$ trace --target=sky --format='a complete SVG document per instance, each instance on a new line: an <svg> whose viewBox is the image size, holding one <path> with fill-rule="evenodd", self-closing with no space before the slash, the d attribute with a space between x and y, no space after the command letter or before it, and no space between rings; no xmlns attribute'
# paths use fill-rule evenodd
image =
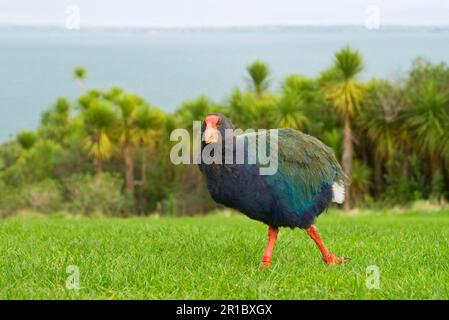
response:
<svg viewBox="0 0 449 320"><path fill-rule="evenodd" d="M53 25L64 26L72 5L79 9L80 26L148 27L191 27L214 26L281 25L311 25L362 24L372 12L377 10L381 22L385 24L424 25L449 25L449 0L311 0L156 0L41 0L37 1L23 0L0 0L0 25L8 24L29 25Z"/></svg>

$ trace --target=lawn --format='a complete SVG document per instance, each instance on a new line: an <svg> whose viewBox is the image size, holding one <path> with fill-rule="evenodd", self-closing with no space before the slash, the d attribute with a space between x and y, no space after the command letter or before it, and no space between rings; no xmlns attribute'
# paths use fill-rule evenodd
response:
<svg viewBox="0 0 449 320"><path fill-rule="evenodd" d="M46 217L7 218L0 221L0 299L398 299L449 299L449 211L425 214L413 213L380 213L346 216L332 211L319 218L317 225L327 245L338 255L351 256L352 260L344 265L326 266L321 260L317 248L302 230L282 229L275 249L273 265L269 270L259 269L259 263L265 247L266 227L241 215L233 214L229 216L219 214L203 217L179 218L71 218L57 215ZM380 289L367 289L366 284L366 271L368 266L377 266L380 271ZM66 289L66 278L73 275L73 269L66 268L74 264L79 270L79 290Z"/></svg>

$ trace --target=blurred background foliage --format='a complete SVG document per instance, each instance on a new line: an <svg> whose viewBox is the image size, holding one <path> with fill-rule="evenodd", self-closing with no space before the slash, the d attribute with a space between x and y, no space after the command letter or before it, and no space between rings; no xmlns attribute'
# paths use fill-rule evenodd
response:
<svg viewBox="0 0 449 320"><path fill-rule="evenodd" d="M270 67L261 61L256 61L247 67L247 88L233 88L225 101L216 102L203 95L186 101L173 113L167 113L135 94L116 87L108 90L88 89L88 72L82 67L75 67L73 75L83 93L74 101L61 97L42 114L40 125L36 130L19 132L14 138L0 145L0 216L7 216L28 209L45 212L64 210L77 214L88 215L99 213L120 216L157 214L164 215L187 215L207 212L217 207L208 194L196 165L173 166L168 157L173 144L168 137L174 128L192 129L192 120L202 120L207 113L220 112L230 117L236 128L247 129L290 127L315 136L334 149L346 173L352 177L346 209L357 207L408 205L417 200L426 200L439 204L445 203L449 196L449 69L445 63L434 63L417 57L408 73L397 82L375 79L361 81L358 76L363 70L363 58L357 51L347 47L336 52L331 66L314 79L298 74L289 75L281 84L278 91L271 90Z"/></svg>

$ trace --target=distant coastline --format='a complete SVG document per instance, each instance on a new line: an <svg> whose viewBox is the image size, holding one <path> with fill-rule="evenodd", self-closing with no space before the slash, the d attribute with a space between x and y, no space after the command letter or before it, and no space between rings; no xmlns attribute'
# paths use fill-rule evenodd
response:
<svg viewBox="0 0 449 320"><path fill-rule="evenodd" d="M218 26L146 26L125 26L121 27L113 26L94 26L92 25L84 26L78 30L68 30L62 25L38 25L0 24L0 31L57 31L80 32L133 32L137 33L160 32L186 32L190 33L201 32L268 32L272 31L277 32L281 31L290 32L327 32L331 33L338 32L409 32L417 31L426 32L442 32L449 31L449 24L443 25L423 25L391 24L381 25L380 29L367 29L364 25L358 24L329 24L279 25L240 25Z"/></svg>

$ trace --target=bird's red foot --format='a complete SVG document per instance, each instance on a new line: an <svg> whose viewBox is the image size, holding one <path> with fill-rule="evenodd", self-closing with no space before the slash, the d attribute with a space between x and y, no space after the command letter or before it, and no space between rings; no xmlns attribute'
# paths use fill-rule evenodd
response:
<svg viewBox="0 0 449 320"><path fill-rule="evenodd" d="M323 256L323 261L327 264L337 264L345 262L351 259L347 257L337 257L332 253L330 253L325 256Z"/></svg>

